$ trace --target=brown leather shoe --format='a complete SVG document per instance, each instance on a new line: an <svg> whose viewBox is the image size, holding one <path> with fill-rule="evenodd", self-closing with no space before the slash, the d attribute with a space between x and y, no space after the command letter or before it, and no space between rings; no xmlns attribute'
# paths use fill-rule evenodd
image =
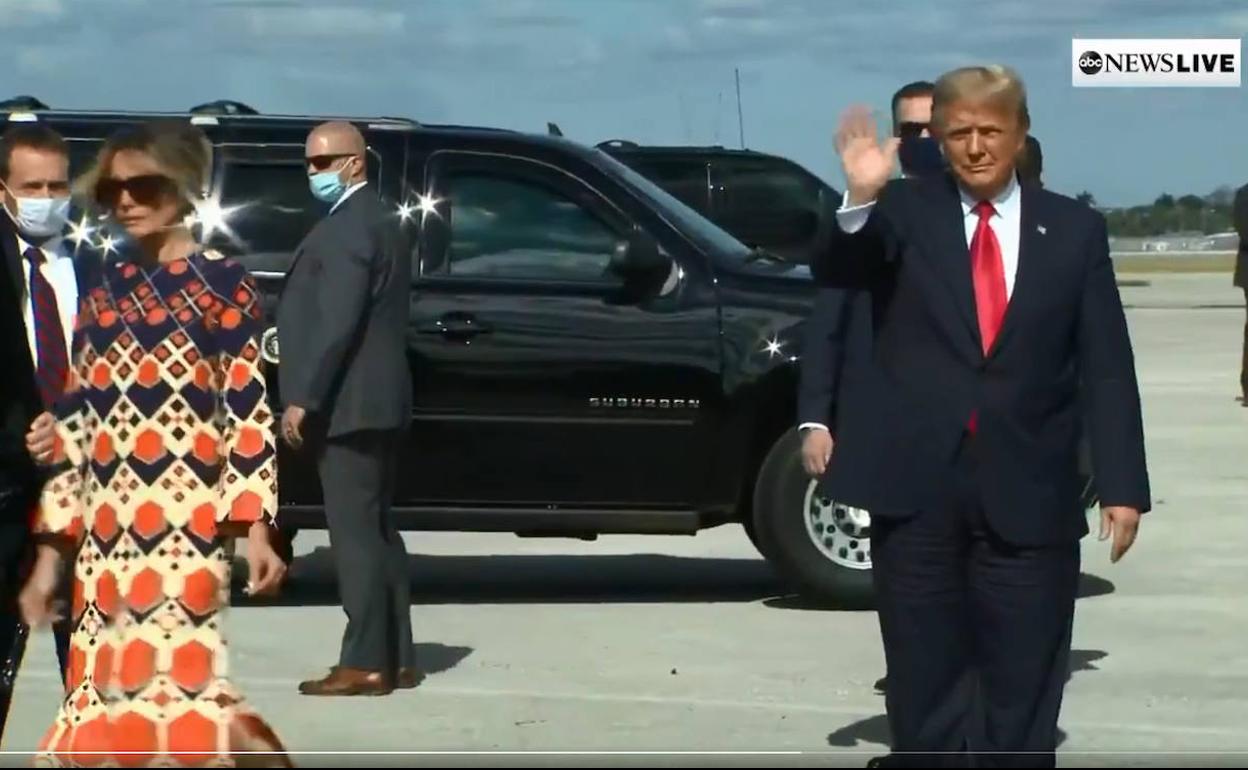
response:
<svg viewBox="0 0 1248 770"><path fill-rule="evenodd" d="M425 678L424 674L412 667L400 668L397 675L396 684L396 689L412 689L417 687L422 683Z"/></svg>
<svg viewBox="0 0 1248 770"><path fill-rule="evenodd" d="M299 685L300 694L314 696L380 696L390 694L394 688L393 683L379 671L372 671L341 666L335 666L327 677L319 680L311 680L303 682Z"/></svg>

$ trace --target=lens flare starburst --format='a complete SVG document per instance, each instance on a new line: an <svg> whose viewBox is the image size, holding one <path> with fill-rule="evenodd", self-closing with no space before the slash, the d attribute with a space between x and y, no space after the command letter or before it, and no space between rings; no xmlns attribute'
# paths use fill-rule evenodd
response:
<svg viewBox="0 0 1248 770"><path fill-rule="evenodd" d="M194 204L194 211L187 217L187 225L193 227L198 226L200 230L199 238L202 243L208 243L217 235L223 236L233 245L240 248L247 248L229 222L231 218L247 208L249 204L241 203L223 206L221 202L221 190L219 187L214 193Z"/></svg>
<svg viewBox="0 0 1248 770"><path fill-rule="evenodd" d="M406 224L415 218L418 212L422 224L429 215L439 216L437 208L443 201L432 194L417 194L414 202L409 200L397 205L397 212L402 222Z"/></svg>

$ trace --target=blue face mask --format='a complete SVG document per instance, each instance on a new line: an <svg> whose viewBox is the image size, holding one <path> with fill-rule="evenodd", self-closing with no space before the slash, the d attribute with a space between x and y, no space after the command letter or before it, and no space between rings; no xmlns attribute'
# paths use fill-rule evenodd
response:
<svg viewBox="0 0 1248 770"><path fill-rule="evenodd" d="M22 233L41 238L51 237L64 229L70 205L70 198L35 198L14 196L17 204L17 212L7 212Z"/></svg>
<svg viewBox="0 0 1248 770"><path fill-rule="evenodd" d="M346 184L340 179L339 171L330 170L314 174L309 177L309 186L313 196L324 203L333 204L337 202L346 191Z"/></svg>
<svg viewBox="0 0 1248 770"><path fill-rule="evenodd" d="M945 161L937 141L931 137L904 137L900 144L898 155L903 173L912 177L926 177L940 174L945 171Z"/></svg>

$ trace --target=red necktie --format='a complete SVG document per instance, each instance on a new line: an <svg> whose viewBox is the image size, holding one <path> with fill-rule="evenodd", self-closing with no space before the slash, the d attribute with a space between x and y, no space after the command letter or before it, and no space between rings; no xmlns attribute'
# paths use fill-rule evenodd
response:
<svg viewBox="0 0 1248 770"><path fill-rule="evenodd" d="M970 244L970 254L972 265L972 273L978 320L984 354L988 353L1000 329L1008 301L1001 248L989 221L995 210L989 201L981 201L974 208L980 219Z"/></svg>
<svg viewBox="0 0 1248 770"><path fill-rule="evenodd" d="M45 408L50 408L62 394L66 386L69 370L69 363L65 336L55 290L40 268L46 259L42 250L31 247L24 254L29 263L31 295L38 362L36 378Z"/></svg>
<svg viewBox="0 0 1248 770"><path fill-rule="evenodd" d="M987 355L1000 330L1008 301L1005 281L1003 260L999 242L989 223L995 209L989 201L980 201L975 208L979 221L969 247L975 299L983 352ZM974 411L968 423L968 429L972 434L976 431L978 412Z"/></svg>

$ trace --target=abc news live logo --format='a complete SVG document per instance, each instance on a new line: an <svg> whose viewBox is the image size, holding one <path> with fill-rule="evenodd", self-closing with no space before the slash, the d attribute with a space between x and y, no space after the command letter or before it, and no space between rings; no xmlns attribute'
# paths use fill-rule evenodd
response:
<svg viewBox="0 0 1248 770"><path fill-rule="evenodd" d="M1078 87L1238 87L1241 83L1242 55L1240 39L1073 39L1072 44L1072 85Z"/></svg>

